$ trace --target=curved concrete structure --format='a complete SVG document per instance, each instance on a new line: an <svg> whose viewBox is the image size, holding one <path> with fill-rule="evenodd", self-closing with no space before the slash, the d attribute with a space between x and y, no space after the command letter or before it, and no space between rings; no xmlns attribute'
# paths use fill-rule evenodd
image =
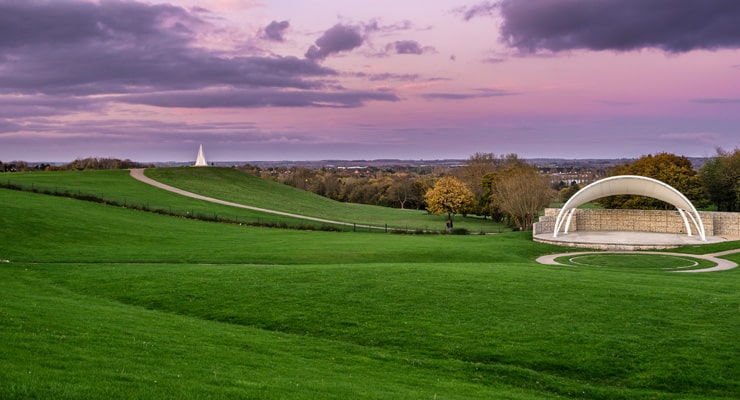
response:
<svg viewBox="0 0 740 400"><path fill-rule="evenodd" d="M614 195L639 195L654 198L671 204L676 207L683 220L686 227L688 236L692 236L692 232L691 225L694 226L702 241L706 240L704 226L699 214L691 202L681 193L673 187L658 180L642 176L630 175L622 175L603 179L586 186L571 197L559 211L554 228L553 237L557 237L565 221L564 233L568 232L573 214L576 208L585 203L601 198ZM690 226L688 219L692 219Z"/></svg>

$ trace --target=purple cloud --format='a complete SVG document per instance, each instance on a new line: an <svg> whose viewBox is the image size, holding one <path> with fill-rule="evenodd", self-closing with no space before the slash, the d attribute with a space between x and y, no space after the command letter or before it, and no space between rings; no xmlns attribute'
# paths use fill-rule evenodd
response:
<svg viewBox="0 0 740 400"><path fill-rule="evenodd" d="M527 52L546 50L557 52L577 49L629 51L645 48L656 48L675 53L685 52L700 49L740 48L740 2L733 0L705 0L701 2L666 0L530 0L526 1L502 0L495 3L486 1L462 10L465 20L499 11L504 21L501 27L502 40L512 47Z"/></svg>
<svg viewBox="0 0 740 400"><path fill-rule="evenodd" d="M100 111L106 104L98 100L84 97L64 97L39 95L29 96L15 96L0 96L0 118L15 118L44 117L67 114L71 112L93 112Z"/></svg>
<svg viewBox="0 0 740 400"><path fill-rule="evenodd" d="M315 89L323 87L324 83L315 79L335 75L335 71L295 57L227 57L218 52L194 46L194 39L198 30L208 28L207 24L182 8L163 5L149 5L132 1L91 3L70 1L60 2L33 1L27 2L0 3L0 65L5 79L0 80L0 93L38 93L80 95L190 89L221 85Z"/></svg>
<svg viewBox="0 0 740 400"><path fill-rule="evenodd" d="M268 40L278 42L284 42L284 34L286 30L290 27L289 21L285 20L280 22L276 21L272 21L269 25L264 28L263 33L263 37Z"/></svg>
<svg viewBox="0 0 740 400"><path fill-rule="evenodd" d="M268 107L315 107L338 108L354 108L362 106L368 101L401 101L394 93L375 91L347 91L329 92L307 91L285 91L270 89L262 89L258 90L204 90L131 95L116 99L117 101L138 104L143 104L161 107L206 108L245 108Z"/></svg>
<svg viewBox="0 0 740 400"><path fill-rule="evenodd" d="M356 72L345 74L348 76L360 78L366 78L370 81L387 81L391 80L398 81L411 82L416 81L420 78L420 74L407 74L385 73L378 73L372 74L361 72Z"/></svg>
<svg viewBox="0 0 740 400"><path fill-rule="evenodd" d="M489 16L493 15L495 10L498 8L498 4L488 1L484 1L480 3L469 7L462 7L455 10L458 13L462 14L463 18L468 21L476 17L485 16Z"/></svg>
<svg viewBox="0 0 740 400"><path fill-rule="evenodd" d="M408 20L404 20L400 22L388 25L383 25L377 20L373 20L368 23L363 24L365 32L372 32L391 33L403 31L411 29L413 26L412 22Z"/></svg>
<svg viewBox="0 0 740 400"><path fill-rule="evenodd" d="M410 40L406 40L402 41L396 41L387 45L385 50L394 52L397 54L405 54L420 55L429 52L433 52L435 51L434 47L428 46L422 47L418 42Z"/></svg>
<svg viewBox="0 0 740 400"><path fill-rule="evenodd" d="M157 43L181 46L191 41L193 29L206 24L202 20L179 7L164 4L152 5L130 1L122 2L106 1L96 4L79 1L66 1L62 2L28 0L0 3L0 52L29 46L34 47L76 44L74 45L86 45L92 37L99 42L115 43L124 34L130 42Z"/></svg>
<svg viewBox="0 0 740 400"><path fill-rule="evenodd" d="M338 76L337 72L314 62L337 52L348 51L361 45L364 40L359 28L337 24L318 39L312 56L305 59L290 57L233 56L197 46L195 39L199 33L213 27L183 8L161 5L156 6L130 1L90 3L81 1L51 2L30 0L0 4L0 67L4 79L0 79L0 118L4 118L5 130L17 126L12 118L29 118L100 110L112 103L139 104L162 107L214 108L297 107L325 107L346 108L359 107L370 101L401 101L391 91L347 90L327 78ZM269 40L279 40L290 24L286 21L274 21L263 30ZM391 75L369 79L394 79ZM395 79L412 79L399 75Z"/></svg>
<svg viewBox="0 0 740 400"><path fill-rule="evenodd" d="M500 89L480 88L475 90L471 93L431 93L423 94L421 97L427 100L463 100L483 98L500 97L516 95L519 94Z"/></svg>
<svg viewBox="0 0 740 400"><path fill-rule="evenodd" d="M330 55L355 49L363 44L364 38L360 32L360 28L341 24L337 24L325 32L308 50L305 54L306 58L313 61L321 61Z"/></svg>

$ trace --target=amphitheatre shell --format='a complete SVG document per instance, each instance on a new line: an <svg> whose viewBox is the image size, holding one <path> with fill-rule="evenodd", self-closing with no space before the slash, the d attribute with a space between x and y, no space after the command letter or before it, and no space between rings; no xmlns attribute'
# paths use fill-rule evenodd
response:
<svg viewBox="0 0 740 400"><path fill-rule="evenodd" d="M706 239L704 226L698 212L691 202L680 192L668 184L652 178L634 175L620 175L599 180L583 188L570 198L560 210L556 219L553 237L557 237L563 227L563 223L565 223L563 234L568 232L572 216L577 207L588 202L601 198L614 195L639 195L654 198L671 204L677 208L685 224L688 235L692 235L692 224L704 242Z"/></svg>

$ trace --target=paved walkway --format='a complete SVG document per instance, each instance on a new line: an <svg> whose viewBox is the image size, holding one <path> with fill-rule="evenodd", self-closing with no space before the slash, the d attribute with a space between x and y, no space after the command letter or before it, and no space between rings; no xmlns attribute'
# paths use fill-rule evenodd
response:
<svg viewBox="0 0 740 400"><path fill-rule="evenodd" d="M618 251L629 250L649 250L666 249L675 247L706 244L726 241L726 238L719 236L707 236L705 242L696 234L689 236L685 234L627 231L577 231L559 234L557 238L553 237L551 232L534 235L536 241L566 246L593 249Z"/></svg>
<svg viewBox="0 0 740 400"><path fill-rule="evenodd" d="M201 195L170 186L149 178L144 175L144 169L131 169L130 174L133 178L153 186L188 197L224 205L246 209L272 214L290 217L300 219L337 225L348 226L355 226L372 229L387 229L384 227L365 225L357 225L357 224L312 217L290 213L251 206L241 204L222 200Z"/></svg>
<svg viewBox="0 0 740 400"><path fill-rule="evenodd" d="M691 273L720 271L734 269L739 265L732 261L720 258L719 257L726 255L740 252L740 248L716 253L699 255L682 253L668 252L640 251L589 251L552 254L539 257L536 261L541 264L550 265L573 266L568 264L562 264L555 261L556 258L565 257L571 257L592 254L646 254L665 255L696 258L707 260L718 264L714 267L694 270L690 270L672 271L675 272Z"/></svg>

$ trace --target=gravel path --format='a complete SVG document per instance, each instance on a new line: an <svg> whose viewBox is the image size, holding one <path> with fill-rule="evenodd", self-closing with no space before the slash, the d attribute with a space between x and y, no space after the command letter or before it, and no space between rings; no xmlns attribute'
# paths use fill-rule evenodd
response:
<svg viewBox="0 0 740 400"><path fill-rule="evenodd" d="M716 253L699 255L669 252L633 251L593 251L573 252L553 254L542 256L536 259L538 263L548 265L573 266L571 265L559 263L555 261L556 258L565 257L569 257L592 254L644 254L667 255L673 256L698 258L710 261L718 264L714 267L694 270L690 270L672 271L675 272L692 273L722 271L735 268L739 265L732 261L719 258L721 256L740 252L740 248Z"/></svg>
<svg viewBox="0 0 740 400"><path fill-rule="evenodd" d="M144 175L144 169L131 169L130 174L133 178L153 186L188 197L224 205L246 209L272 214L330 224L348 226L361 226L351 223L343 222L301 215L262 208L240 204L209 197L190 192L171 186L162 183L149 178ZM361 225L362 228L379 229L385 230L385 227L365 225Z"/></svg>

